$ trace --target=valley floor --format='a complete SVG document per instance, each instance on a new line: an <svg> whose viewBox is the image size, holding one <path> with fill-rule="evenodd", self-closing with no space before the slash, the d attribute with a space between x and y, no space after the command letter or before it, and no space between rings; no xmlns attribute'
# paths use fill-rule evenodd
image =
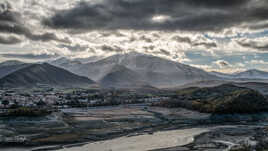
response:
<svg viewBox="0 0 268 151"><path fill-rule="evenodd" d="M33 150L37 151L46 148L49 150L54 150L83 151L89 148L97 150L128 150L125 148L141 151L141 147L145 150L165 151L181 151L192 150L203 151L211 149L218 150L225 150L232 147L247 144L254 146L255 144L268 138L266 130L266 123L268 116L266 113L254 115L214 115L195 112L180 108L172 109L157 107L151 107L144 104L137 104L135 105L127 105L104 107L63 109L61 111L45 117L39 118L24 118L20 117L9 119L4 118L0 119L0 131L1 151L18 151ZM20 147L30 147L25 149Z"/></svg>

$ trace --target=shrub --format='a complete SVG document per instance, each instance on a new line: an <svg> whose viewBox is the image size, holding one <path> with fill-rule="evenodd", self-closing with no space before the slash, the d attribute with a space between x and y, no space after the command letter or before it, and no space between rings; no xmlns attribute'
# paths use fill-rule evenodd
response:
<svg viewBox="0 0 268 151"><path fill-rule="evenodd" d="M43 116L47 115L51 113L52 112L46 109L29 108L27 107L19 107L21 108L13 109L9 109L7 113L7 116L27 116L32 117L39 116Z"/></svg>

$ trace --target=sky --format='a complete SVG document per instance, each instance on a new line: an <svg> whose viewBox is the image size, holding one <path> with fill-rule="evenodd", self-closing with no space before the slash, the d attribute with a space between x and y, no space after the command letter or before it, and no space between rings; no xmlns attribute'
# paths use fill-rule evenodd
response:
<svg viewBox="0 0 268 151"><path fill-rule="evenodd" d="M134 51L154 55L203 69L208 71L235 72L253 68L268 71L268 0L0 0L0 61L11 60L19 60L29 62L44 61L62 57L73 58L85 58L95 56L99 56L104 57L119 53L126 53Z"/></svg>

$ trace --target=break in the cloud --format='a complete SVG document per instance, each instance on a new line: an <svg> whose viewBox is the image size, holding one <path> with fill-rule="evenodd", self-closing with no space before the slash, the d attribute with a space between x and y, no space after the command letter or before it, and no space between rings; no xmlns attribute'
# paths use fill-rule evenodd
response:
<svg viewBox="0 0 268 151"><path fill-rule="evenodd" d="M155 55L192 65L208 70L233 71L237 68L259 68L264 69L264 65L260 63L254 63L255 57L260 57L264 62L268 61L260 56L265 56L268 49L267 36L268 38L268 1L262 0L80 0L76 1L64 0L0 0L0 48L1 60L11 58L36 60L43 59L49 59L51 54L74 58L83 58L93 56L103 56L134 51ZM36 52L48 52L49 56L43 55L36 55Z"/></svg>

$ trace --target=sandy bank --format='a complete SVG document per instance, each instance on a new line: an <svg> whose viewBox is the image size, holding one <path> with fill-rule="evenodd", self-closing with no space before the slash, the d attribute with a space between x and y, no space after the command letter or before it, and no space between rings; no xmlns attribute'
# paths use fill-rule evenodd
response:
<svg viewBox="0 0 268 151"><path fill-rule="evenodd" d="M158 132L151 135L143 135L128 137L122 137L110 140L97 142L85 145L85 146L80 147L68 148L60 150L61 151L89 151L87 150L94 151L145 151L155 149L166 148L175 146L179 146L188 144L192 142L194 137L195 136L208 131L208 129L194 128L193 129L189 129L177 130Z"/></svg>

